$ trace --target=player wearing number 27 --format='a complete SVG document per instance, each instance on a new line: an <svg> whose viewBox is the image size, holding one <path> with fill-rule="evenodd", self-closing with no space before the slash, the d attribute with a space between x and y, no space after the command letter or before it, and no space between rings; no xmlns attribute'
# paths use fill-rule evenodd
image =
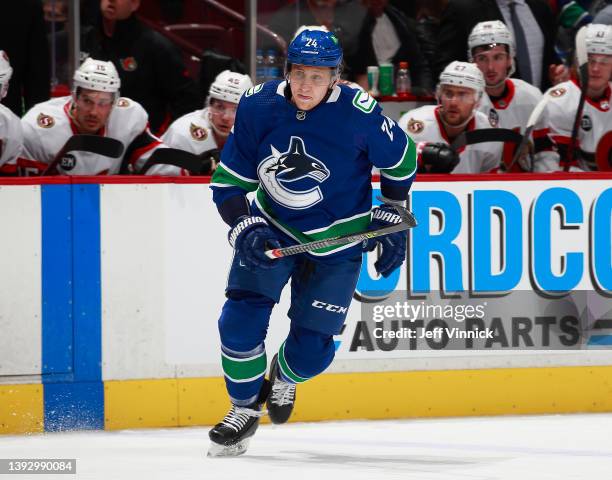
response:
<svg viewBox="0 0 612 480"><path fill-rule="evenodd" d="M271 81L247 90L240 101L233 130L222 152L221 162L212 179L213 199L223 219L230 227L228 238L234 250L226 291L227 299L219 319L223 371L232 407L224 419L211 430L211 455L234 455L243 453L258 424L264 402L273 423L285 423L290 416L296 397L295 386L323 372L331 363L335 352L333 335L340 333L359 276L363 248L370 250L380 243L383 251L375 266L379 273L388 277L406 258L406 232L401 232L370 240L366 245L355 243L316 250L311 253L270 260L263 252L267 249L356 232L401 222L391 204L404 204L416 171L416 145L392 120L382 114L380 106L366 93L338 84L343 51L333 33L307 29L299 34L289 45L284 80ZM290 332L272 360L269 379L265 379L267 363L264 342L272 309L291 278ZM372 210L371 171L373 166L380 168L383 203ZM246 198L247 192L255 192L254 200L250 205Z"/></svg>

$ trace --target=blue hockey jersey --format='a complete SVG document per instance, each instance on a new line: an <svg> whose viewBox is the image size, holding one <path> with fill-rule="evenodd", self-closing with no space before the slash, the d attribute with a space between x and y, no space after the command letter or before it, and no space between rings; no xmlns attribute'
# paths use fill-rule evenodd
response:
<svg viewBox="0 0 612 480"><path fill-rule="evenodd" d="M234 127L223 149L220 163L212 178L213 201L219 205L232 195L256 191L253 208L288 237L299 243L366 230L370 222L372 202L371 175L373 166L381 170L381 194L390 199L405 200L416 171L416 150L414 142L389 118L383 115L380 106L367 92L336 84L326 101L309 111L301 111L285 97L286 81L273 81L250 88L240 100ZM354 246L354 244L317 250L314 255L331 255Z"/></svg>

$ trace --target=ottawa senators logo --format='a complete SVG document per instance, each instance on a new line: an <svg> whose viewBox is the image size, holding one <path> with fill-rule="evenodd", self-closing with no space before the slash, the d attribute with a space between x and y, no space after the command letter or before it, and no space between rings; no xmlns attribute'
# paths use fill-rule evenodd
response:
<svg viewBox="0 0 612 480"><path fill-rule="evenodd" d="M408 123L407 128L410 133L417 134L422 132L423 131L425 126L423 122L418 120L410 119Z"/></svg>
<svg viewBox="0 0 612 480"><path fill-rule="evenodd" d="M499 123L499 116L495 109L490 109L488 118L489 122L492 127L497 127Z"/></svg>
<svg viewBox="0 0 612 480"><path fill-rule="evenodd" d="M125 98L120 98L119 100L118 98L117 105L119 107L126 107L130 106L130 102Z"/></svg>
<svg viewBox="0 0 612 480"><path fill-rule="evenodd" d="M197 141L204 141L208 137L208 133L206 129L192 123L190 125L190 133L193 139Z"/></svg>
<svg viewBox="0 0 612 480"><path fill-rule="evenodd" d="M40 113L37 118L37 123L39 127L44 128L50 128L54 126L55 122L54 118L50 116L43 113Z"/></svg>
<svg viewBox="0 0 612 480"><path fill-rule="evenodd" d="M124 70L130 72L135 71L138 67L138 65L134 57L126 57L128 58L120 59L120 63L123 69Z"/></svg>
<svg viewBox="0 0 612 480"><path fill-rule="evenodd" d="M550 95L553 97L560 97L564 95L567 91L565 88L556 88L550 91Z"/></svg>

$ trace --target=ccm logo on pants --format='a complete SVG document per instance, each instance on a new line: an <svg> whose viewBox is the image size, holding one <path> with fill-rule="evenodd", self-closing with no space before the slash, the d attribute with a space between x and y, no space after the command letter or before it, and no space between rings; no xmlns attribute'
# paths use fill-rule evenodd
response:
<svg viewBox="0 0 612 480"><path fill-rule="evenodd" d="M347 313L348 307L344 307L330 304L316 300L314 300L312 304L313 307L321 309L324 309L331 312L338 313Z"/></svg>

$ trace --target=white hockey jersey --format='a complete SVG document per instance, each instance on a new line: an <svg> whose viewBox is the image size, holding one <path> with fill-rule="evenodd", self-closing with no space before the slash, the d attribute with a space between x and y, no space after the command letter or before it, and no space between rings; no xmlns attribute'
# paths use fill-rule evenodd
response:
<svg viewBox="0 0 612 480"><path fill-rule="evenodd" d="M485 93L481 100L478 110L487 116L492 127L510 129L522 133L524 132L530 115L535 107L542 98L542 93L538 88L522 80L521 79L506 79L506 95L500 98L493 100ZM514 143L506 143L503 147L503 160L506 165L510 165L516 148L519 146Z"/></svg>
<svg viewBox="0 0 612 480"><path fill-rule="evenodd" d="M611 157L612 151L612 114L610 109L612 81L608 87L601 101L596 102L588 98L585 99L580 125L578 129L574 161L571 165L566 163L566 157L572 134L573 126L581 92L579 87L575 81L571 80L550 88L545 94L546 106L534 130L534 139L536 150L534 170L542 172L563 170L565 168L573 171L612 170Z"/></svg>
<svg viewBox="0 0 612 480"><path fill-rule="evenodd" d="M15 175L17 172L17 160L22 151L23 137L22 129L20 119L8 108L0 104L0 175Z"/></svg>
<svg viewBox="0 0 612 480"><path fill-rule="evenodd" d="M110 175L119 173L124 159L127 163L127 172L134 172L142 168L154 150L164 146L159 138L152 135L148 127L148 115L139 103L127 98L119 98L110 113L107 123L101 130L100 135L119 140L124 146L123 156L119 158L112 158L88 152L77 151L69 152L57 165L58 173L66 175ZM34 106L21 120L24 134L24 148L19 164L29 174L40 174L52 163L58 153L71 136L79 132L69 112L72 104L72 97L66 96L52 99ZM182 175L187 173L181 169L168 165L155 165L147 171L147 175Z"/></svg>
<svg viewBox="0 0 612 480"><path fill-rule="evenodd" d="M214 138L212 126L208 115L209 109L205 108L187 114L175 120L161 138L164 143L170 147L184 150L197 155L210 150L218 148L217 144Z"/></svg>
<svg viewBox="0 0 612 480"><path fill-rule="evenodd" d="M492 127L497 128L502 128L513 129L522 133L525 129L529 116L542 97L541 91L534 86L520 79L506 79L506 95L501 98L493 100L485 93L481 100L478 110L487 116Z"/></svg>
<svg viewBox="0 0 612 480"><path fill-rule="evenodd" d="M417 143L417 151L419 155L424 145L431 143L452 143L446 134L440 117L439 106L433 105L426 105L406 113L399 120L398 124ZM494 171L499 167L504 143L498 142L486 142L464 146L458 150L460 161L451 173L484 173ZM493 127L488 119L483 113L477 111L466 127L467 131Z"/></svg>

